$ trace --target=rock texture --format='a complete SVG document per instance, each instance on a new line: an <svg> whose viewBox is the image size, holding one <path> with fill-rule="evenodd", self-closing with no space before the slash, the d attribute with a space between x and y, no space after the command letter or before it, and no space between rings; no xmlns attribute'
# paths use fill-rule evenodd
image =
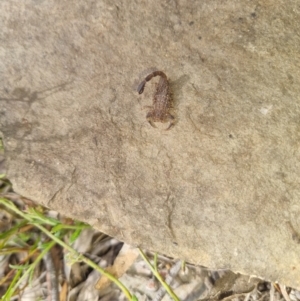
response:
<svg viewBox="0 0 300 301"><path fill-rule="evenodd" d="M300 231L300 162L300 105L300 53L300 9L298 1L231 0L227 1L127 1L29 0L25 1L3 0L0 4L0 123L5 149L7 174L18 193L75 218L89 222L98 229L127 242L178 257L213 268L229 268L243 273L252 274L300 288L300 246L297 242ZM155 79L147 83L144 94L139 96L134 87L146 70L153 67L163 70L171 80L177 124L169 131L164 131L165 124L153 129L146 120L147 109L143 110L144 106L151 105Z"/></svg>

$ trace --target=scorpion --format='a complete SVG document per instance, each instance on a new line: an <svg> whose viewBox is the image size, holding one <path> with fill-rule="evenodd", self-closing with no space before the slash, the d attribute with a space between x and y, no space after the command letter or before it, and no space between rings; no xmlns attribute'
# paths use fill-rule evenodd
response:
<svg viewBox="0 0 300 301"><path fill-rule="evenodd" d="M169 126L165 129L168 130L175 125L175 116L171 115L169 111L172 107L172 100L169 83L167 77L164 72L160 71L154 71L146 77L138 86L137 91L140 95L143 93L146 83L152 79L153 77L160 76L160 78L155 90L153 101L153 106L148 106L146 107L152 109L147 113L146 118L149 123L152 127L156 127L154 122L161 122L163 123L170 122Z"/></svg>

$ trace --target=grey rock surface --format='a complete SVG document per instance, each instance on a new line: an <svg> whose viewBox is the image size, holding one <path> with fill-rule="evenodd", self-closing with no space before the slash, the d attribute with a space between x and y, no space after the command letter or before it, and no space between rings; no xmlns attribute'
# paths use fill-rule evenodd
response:
<svg viewBox="0 0 300 301"><path fill-rule="evenodd" d="M0 125L5 148L7 174L18 193L75 218L89 222L98 229L121 240L213 268L228 268L300 288L300 247L297 234L300 230L299 114L300 76L300 7L298 1L233 1L84 1L2 0L0 4ZM177 124L169 131L164 131L165 123L153 129L146 120L147 111L142 107L151 105L155 79L149 82L141 96L133 88L146 70L153 67L163 70L171 80Z"/></svg>

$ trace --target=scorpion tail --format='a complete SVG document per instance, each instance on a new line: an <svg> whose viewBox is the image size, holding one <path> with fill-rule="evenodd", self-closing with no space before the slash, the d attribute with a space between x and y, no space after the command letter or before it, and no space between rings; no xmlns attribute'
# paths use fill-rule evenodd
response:
<svg viewBox="0 0 300 301"><path fill-rule="evenodd" d="M150 81L153 77L158 76L160 76L166 80L167 80L167 77L164 72L160 71L155 71L151 73L150 73L139 85L137 89L137 92L140 94L142 94L144 90L146 83L146 82Z"/></svg>
<svg viewBox="0 0 300 301"><path fill-rule="evenodd" d="M146 80L144 80L138 85L137 92L140 94L142 94L144 90L146 82Z"/></svg>

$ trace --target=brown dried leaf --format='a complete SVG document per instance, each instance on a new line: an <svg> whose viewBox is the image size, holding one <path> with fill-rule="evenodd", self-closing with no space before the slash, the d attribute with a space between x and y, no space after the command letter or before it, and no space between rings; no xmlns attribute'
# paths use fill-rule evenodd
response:
<svg viewBox="0 0 300 301"><path fill-rule="evenodd" d="M139 254L137 248L129 248L131 247L125 244L124 245L120 252L116 258L113 265L107 268L106 271L108 272L118 279L119 278L127 271L134 262L138 256ZM101 277L96 284L95 287L98 290L102 290L106 288L110 285L111 281L106 277L102 275Z"/></svg>

